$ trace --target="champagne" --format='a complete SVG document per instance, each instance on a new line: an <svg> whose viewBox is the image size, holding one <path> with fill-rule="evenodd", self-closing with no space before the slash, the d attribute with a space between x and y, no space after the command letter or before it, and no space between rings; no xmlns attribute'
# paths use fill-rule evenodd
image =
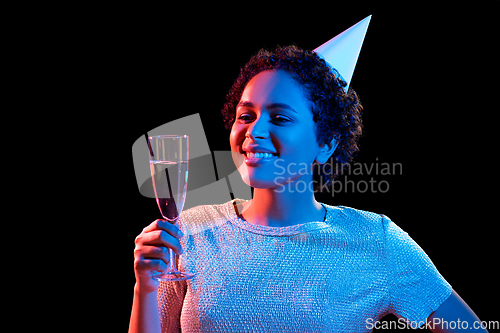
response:
<svg viewBox="0 0 500 333"><path fill-rule="evenodd" d="M188 171L188 161L175 162L150 160L150 164L153 186L157 200L157 204L164 219L175 223L183 209L187 187Z"/></svg>

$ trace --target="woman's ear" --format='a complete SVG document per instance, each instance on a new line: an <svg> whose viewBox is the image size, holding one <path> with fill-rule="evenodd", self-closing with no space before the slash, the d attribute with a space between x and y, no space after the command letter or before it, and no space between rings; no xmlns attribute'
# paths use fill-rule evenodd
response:
<svg viewBox="0 0 500 333"><path fill-rule="evenodd" d="M321 144L319 146L319 151L315 160L316 160L317 163L322 164L326 163L333 153L337 147L339 143L339 139L340 139L339 135L333 135L333 136L330 142Z"/></svg>

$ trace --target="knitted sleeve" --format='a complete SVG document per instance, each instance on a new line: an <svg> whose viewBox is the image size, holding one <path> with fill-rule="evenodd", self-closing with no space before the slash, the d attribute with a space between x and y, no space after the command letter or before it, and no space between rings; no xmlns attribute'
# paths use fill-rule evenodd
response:
<svg viewBox="0 0 500 333"><path fill-rule="evenodd" d="M180 320L183 302L186 291L186 281L177 281L175 282L160 282L157 295L158 303L158 310L160 315L162 331L164 333L169 332L181 332Z"/></svg>
<svg viewBox="0 0 500 333"><path fill-rule="evenodd" d="M405 232L387 217L383 215L383 220L386 243L386 251L389 285L389 306L392 313L409 321L413 327L418 327L424 324L429 315L439 307L450 295L452 291L452 287L443 277L438 271L428 256L416 242Z"/></svg>

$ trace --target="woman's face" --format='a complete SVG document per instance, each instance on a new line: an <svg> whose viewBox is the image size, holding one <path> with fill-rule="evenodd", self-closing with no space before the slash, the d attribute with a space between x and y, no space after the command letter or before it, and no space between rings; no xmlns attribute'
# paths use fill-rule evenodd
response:
<svg viewBox="0 0 500 333"><path fill-rule="evenodd" d="M295 181L303 176L305 183L302 187L309 185L312 180L311 167L321 147L317 143L312 113L310 109L310 105L298 83L287 73L281 70L268 70L260 73L251 79L246 86L236 110L236 117L230 135L230 144L234 161L245 183L256 188L277 188L284 184Z"/></svg>

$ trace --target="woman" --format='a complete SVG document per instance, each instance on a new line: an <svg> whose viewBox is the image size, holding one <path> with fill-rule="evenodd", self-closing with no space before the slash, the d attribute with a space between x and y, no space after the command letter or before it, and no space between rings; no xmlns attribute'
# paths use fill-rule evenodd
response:
<svg viewBox="0 0 500 333"><path fill-rule="evenodd" d="M439 273L422 249L388 217L346 207L334 207L317 202L314 196L315 186L331 181L346 163L350 162L358 150L357 143L362 130L360 101L352 89L345 93L345 83L316 53L291 46L277 49L273 52L261 51L244 66L229 93L223 111L226 126L231 129L230 142L233 158L244 181L255 189L251 201L235 200L221 205L201 206L183 212L179 223L185 235L175 226L161 220L154 221L136 238L135 261L136 282L130 332L210 331L219 332L255 331L270 332L368 332L375 327L378 320L389 312L406 319L412 328L427 325L434 332L452 332L439 323L458 321L472 329L478 319ZM191 281L159 283L151 277L165 269L168 258L167 248L171 248L178 254L183 254L179 266L196 275ZM333 165L327 163L332 157Z"/></svg>

